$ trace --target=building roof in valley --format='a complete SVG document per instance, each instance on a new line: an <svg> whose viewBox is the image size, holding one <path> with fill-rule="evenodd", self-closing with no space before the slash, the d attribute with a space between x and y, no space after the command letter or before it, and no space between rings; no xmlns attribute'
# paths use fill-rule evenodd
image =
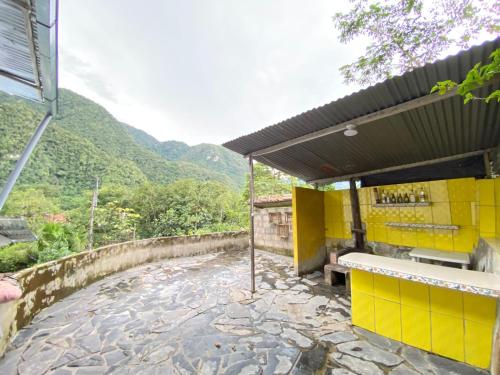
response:
<svg viewBox="0 0 500 375"><path fill-rule="evenodd" d="M485 104L481 101L474 101L464 105L462 97L453 92L444 95L430 94L431 88L439 81L450 79L459 82L463 80L470 69L478 62L488 63L491 52L500 47L500 37L457 54L413 70L273 125L225 143L225 147L246 156L252 155L255 160L307 181L325 183L386 173L393 174L412 168L435 166L425 173L439 178L447 173L460 173L462 160L469 161L473 158L482 158L484 154L499 144L500 136L500 106L496 103ZM485 96L487 92L500 88L500 81L496 79L477 91L478 96ZM347 125L356 125L357 136L344 136ZM484 163L475 163L471 173L477 173L478 168L484 172ZM449 163L458 160L453 167L443 167L442 163Z"/></svg>
<svg viewBox="0 0 500 375"><path fill-rule="evenodd" d="M18 218L0 217L0 247L19 242L28 242L35 241L36 237L33 233L28 227L26 220L23 218Z"/></svg>
<svg viewBox="0 0 500 375"><path fill-rule="evenodd" d="M292 206L292 194L284 194L282 195L273 195L263 196L257 197L254 201L254 206L260 208L271 207L275 207Z"/></svg>

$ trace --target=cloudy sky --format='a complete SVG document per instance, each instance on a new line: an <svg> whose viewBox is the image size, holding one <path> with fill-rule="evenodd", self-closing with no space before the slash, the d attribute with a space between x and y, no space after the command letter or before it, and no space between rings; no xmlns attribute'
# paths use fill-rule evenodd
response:
<svg viewBox="0 0 500 375"><path fill-rule="evenodd" d="M351 61L363 51L361 42L345 46L337 41L331 17L346 2L325 0L310 2L290 0L215 1L119 0L65 0L60 2L60 86L71 89L101 104L120 120L148 132L160 140L178 139L192 145L203 142L220 143L267 126L356 90L358 87L344 85L338 71L340 66Z"/></svg>
<svg viewBox="0 0 500 375"><path fill-rule="evenodd" d="M59 18L60 86L71 89L103 105L119 120L146 131L160 140L180 140L192 145L205 142L218 144L267 126L355 91L361 87L343 84L338 68L363 54L366 41L360 39L347 45L340 44L331 18L335 13L348 7L348 1L316 0L215 0L62 0Z"/></svg>

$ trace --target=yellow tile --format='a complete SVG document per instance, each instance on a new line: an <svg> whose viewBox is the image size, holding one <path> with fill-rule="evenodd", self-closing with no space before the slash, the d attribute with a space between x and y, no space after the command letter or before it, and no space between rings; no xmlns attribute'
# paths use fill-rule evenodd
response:
<svg viewBox="0 0 500 375"><path fill-rule="evenodd" d="M352 226L351 222L344 222L343 225L343 229L344 229L343 233L343 237L341 238L347 239L351 239L352 237Z"/></svg>
<svg viewBox="0 0 500 375"><path fill-rule="evenodd" d="M366 232L366 237L368 241L375 241L375 224L371 223L366 223L366 228L367 234Z"/></svg>
<svg viewBox="0 0 500 375"><path fill-rule="evenodd" d="M400 211L399 207L388 207L386 208L385 209L385 218L387 222L399 222L401 221L400 216Z"/></svg>
<svg viewBox="0 0 500 375"><path fill-rule="evenodd" d="M496 231L495 210L495 206L480 206L479 210L480 210L479 226L481 234L486 233L495 233Z"/></svg>
<svg viewBox="0 0 500 375"><path fill-rule="evenodd" d="M401 240L401 230L397 228L389 227L387 229L387 241L389 244L398 245L402 245Z"/></svg>
<svg viewBox="0 0 500 375"><path fill-rule="evenodd" d="M468 226L472 225L472 219L471 202L451 202L450 204L452 224L462 226Z"/></svg>
<svg viewBox="0 0 500 375"><path fill-rule="evenodd" d="M460 361L464 362L464 323L462 318L458 318L447 315L434 312L431 312L431 341L432 351L443 356Z"/></svg>
<svg viewBox="0 0 500 375"><path fill-rule="evenodd" d="M387 242L387 229L384 223L376 223L372 226L374 226L375 240L377 242Z"/></svg>
<svg viewBox="0 0 500 375"><path fill-rule="evenodd" d="M401 207L399 211L400 211L400 221L404 223L415 223L416 221L415 208L413 207Z"/></svg>
<svg viewBox="0 0 500 375"><path fill-rule="evenodd" d="M478 185L479 195L479 204L486 206L495 206L495 188L494 184L495 184L494 180L490 179L477 180Z"/></svg>
<svg viewBox="0 0 500 375"><path fill-rule="evenodd" d="M450 225L451 223L451 213L450 204L448 203L433 203L431 207L432 207L433 223L436 224L441 224Z"/></svg>
<svg viewBox="0 0 500 375"><path fill-rule="evenodd" d="M417 233L416 229L412 228L403 228L401 231L401 244L404 246L413 247L417 247Z"/></svg>
<svg viewBox="0 0 500 375"><path fill-rule="evenodd" d="M374 301L374 297L358 291L353 289L351 293L351 298L352 324L366 329L373 332L375 331L375 318Z"/></svg>
<svg viewBox="0 0 500 375"><path fill-rule="evenodd" d="M422 310L430 310L430 305L429 286L421 283L400 279L400 286L401 304L404 305L418 308Z"/></svg>
<svg viewBox="0 0 500 375"><path fill-rule="evenodd" d="M465 323L465 362L474 366L486 369L490 367L493 331L493 325L482 324L466 320Z"/></svg>
<svg viewBox="0 0 500 375"><path fill-rule="evenodd" d="M434 233L433 229L418 229L416 230L417 238L417 245L418 247L429 248L433 248L435 247L434 240Z"/></svg>
<svg viewBox="0 0 500 375"><path fill-rule="evenodd" d="M345 222L349 221L353 221L352 218L352 210L350 206L345 206L344 204L343 211L343 219Z"/></svg>
<svg viewBox="0 0 500 375"><path fill-rule="evenodd" d="M429 224L433 222L432 212L432 208L430 207L415 207L415 222L418 223L425 223Z"/></svg>
<svg viewBox="0 0 500 375"><path fill-rule="evenodd" d="M461 202L471 201L475 201L476 197L475 191L476 187L475 178L462 178L460 179L456 179L448 180L448 189L449 197L450 201Z"/></svg>
<svg viewBox="0 0 500 375"><path fill-rule="evenodd" d="M372 189L370 188L362 188L358 189L358 195L359 203L362 204L370 204L370 196L372 193Z"/></svg>
<svg viewBox="0 0 500 375"><path fill-rule="evenodd" d="M373 295L373 285L374 281L373 276L375 274L368 272L356 269L352 269L351 274L351 289L357 291L362 292L369 295Z"/></svg>
<svg viewBox="0 0 500 375"><path fill-rule="evenodd" d="M430 286L430 310L433 312L450 315L458 318L463 319L463 299L462 292L445 288Z"/></svg>
<svg viewBox="0 0 500 375"><path fill-rule="evenodd" d="M397 278L382 275L378 274L373 274L374 288L374 294L376 297L392 301L399 303L400 302L399 285L399 279Z"/></svg>
<svg viewBox="0 0 500 375"><path fill-rule="evenodd" d="M500 206L500 177L496 177L494 181L495 195L495 204L496 206Z"/></svg>
<svg viewBox="0 0 500 375"><path fill-rule="evenodd" d="M438 181L433 181L429 182L430 190L430 201L433 202L447 202L449 201L448 192L448 188L447 181L445 180L442 180Z"/></svg>
<svg viewBox="0 0 500 375"><path fill-rule="evenodd" d="M496 317L496 301L494 298L468 293L463 293L464 309L464 319L484 324L494 324Z"/></svg>
<svg viewBox="0 0 500 375"><path fill-rule="evenodd" d="M351 204L350 195L350 190L343 190L342 193L342 204L345 205L349 205Z"/></svg>
<svg viewBox="0 0 500 375"><path fill-rule="evenodd" d="M428 351L431 351L431 332L430 313L429 311L409 306L401 305L401 330L402 342L409 345Z"/></svg>
<svg viewBox="0 0 500 375"><path fill-rule="evenodd" d="M360 209L361 219L362 222L366 222L368 218L368 215L369 205L363 204L364 205L360 205Z"/></svg>
<svg viewBox="0 0 500 375"><path fill-rule="evenodd" d="M454 251L465 252L472 252L474 247L474 241L475 231L474 227L470 226L465 226L453 231L453 243Z"/></svg>
<svg viewBox="0 0 500 375"><path fill-rule="evenodd" d="M450 230L444 230L434 229L434 245L436 249L443 250L447 250L452 251L454 246L453 239L453 232Z"/></svg>
<svg viewBox="0 0 500 375"><path fill-rule="evenodd" d="M495 209L496 227L496 236L500 238L500 206L496 206Z"/></svg>
<svg viewBox="0 0 500 375"><path fill-rule="evenodd" d="M390 338L394 340L401 341L401 319L400 304L382 299L378 298L375 298L375 332L380 335Z"/></svg>
<svg viewBox="0 0 500 375"><path fill-rule="evenodd" d="M343 238L344 236L344 224L341 222L333 222L333 237L336 238Z"/></svg>

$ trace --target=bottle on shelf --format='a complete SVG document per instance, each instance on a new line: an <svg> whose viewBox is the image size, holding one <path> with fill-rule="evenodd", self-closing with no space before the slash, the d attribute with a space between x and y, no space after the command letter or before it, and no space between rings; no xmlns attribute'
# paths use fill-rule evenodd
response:
<svg viewBox="0 0 500 375"><path fill-rule="evenodd" d="M423 188L421 188L419 194L419 202L421 203L425 203L426 201L426 197L425 192Z"/></svg>
<svg viewBox="0 0 500 375"><path fill-rule="evenodd" d="M405 193L403 200L404 200L404 203L410 203L410 199L408 193Z"/></svg>
<svg viewBox="0 0 500 375"><path fill-rule="evenodd" d="M375 202L378 204L382 203L381 202L378 190L377 188L372 189L374 190Z"/></svg>
<svg viewBox="0 0 500 375"><path fill-rule="evenodd" d="M382 190L382 203L388 203L387 199L387 195L386 195L385 191Z"/></svg>
<svg viewBox="0 0 500 375"><path fill-rule="evenodd" d="M394 193L392 193L390 197L390 203L397 203L397 201L396 197Z"/></svg>
<svg viewBox="0 0 500 375"><path fill-rule="evenodd" d="M397 203L403 203L404 199L403 201L403 197L401 193L398 193L397 199Z"/></svg>
<svg viewBox="0 0 500 375"><path fill-rule="evenodd" d="M416 198L415 194L413 190L410 191L409 199L410 203L416 203Z"/></svg>

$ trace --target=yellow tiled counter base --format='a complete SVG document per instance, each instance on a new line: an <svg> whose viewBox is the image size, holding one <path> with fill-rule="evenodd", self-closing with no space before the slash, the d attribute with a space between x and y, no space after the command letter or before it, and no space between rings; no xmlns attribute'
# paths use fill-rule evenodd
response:
<svg viewBox="0 0 500 375"><path fill-rule="evenodd" d="M496 300L492 298L428 285L412 281L372 273L352 268L351 278L352 300L352 324L409 345L482 368L488 368L490 364L492 340L496 311Z"/></svg>

